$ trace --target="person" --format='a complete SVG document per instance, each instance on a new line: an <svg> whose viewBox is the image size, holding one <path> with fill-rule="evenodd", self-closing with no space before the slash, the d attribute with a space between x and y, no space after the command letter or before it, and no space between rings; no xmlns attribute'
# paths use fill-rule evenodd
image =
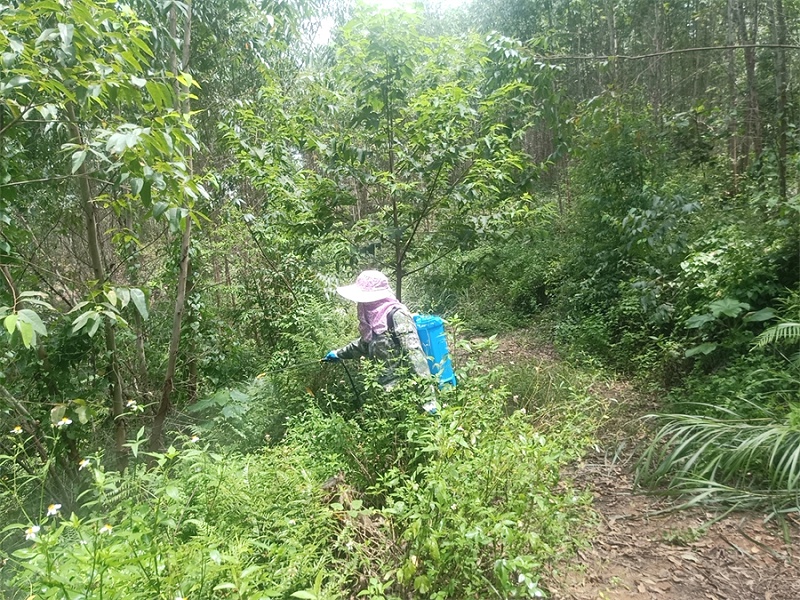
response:
<svg viewBox="0 0 800 600"><path fill-rule="evenodd" d="M353 284L336 288L337 292L345 298L357 304L360 337L342 348L331 350L322 360L327 362L364 357L384 362L385 368L377 380L387 389L391 389L397 382L400 376L397 370L406 366L419 376L429 378L431 374L413 318L408 308L397 299L386 276L378 270L367 270L358 275Z"/></svg>

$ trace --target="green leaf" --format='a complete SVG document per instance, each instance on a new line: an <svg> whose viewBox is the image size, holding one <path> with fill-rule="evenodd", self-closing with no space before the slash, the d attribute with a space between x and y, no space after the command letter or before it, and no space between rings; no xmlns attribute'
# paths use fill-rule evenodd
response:
<svg viewBox="0 0 800 600"><path fill-rule="evenodd" d="M13 334L17 323L18 317L16 313L13 313L5 317L4 321L4 325L9 334L9 335Z"/></svg>
<svg viewBox="0 0 800 600"><path fill-rule="evenodd" d="M154 204L153 207L153 217L156 219L160 218L167 210L169 207L168 203L162 201Z"/></svg>
<svg viewBox="0 0 800 600"><path fill-rule="evenodd" d="M143 188L144 184L144 180L140 177L135 177L130 180L131 192L134 196L139 195Z"/></svg>
<svg viewBox="0 0 800 600"><path fill-rule="evenodd" d="M744 322L761 322L773 319L777 317L777 312L773 309L768 307L754 312L748 313L743 319Z"/></svg>
<svg viewBox="0 0 800 600"><path fill-rule="evenodd" d="M171 207L166 212L168 221L170 226L170 230L173 234L183 230L185 217L188 215L188 209L176 207Z"/></svg>
<svg viewBox="0 0 800 600"><path fill-rule="evenodd" d="M100 325L102 320L100 316L96 312L92 312L91 314L92 323L88 329L88 333L89 337L93 337L97 331Z"/></svg>
<svg viewBox="0 0 800 600"><path fill-rule="evenodd" d="M716 320L714 316L710 314L701 314L697 315L694 315L688 319L685 324L685 327L691 329L697 329L701 327L705 324Z"/></svg>
<svg viewBox="0 0 800 600"><path fill-rule="evenodd" d="M72 164L71 171L74 175L80 168L84 162L86 158L87 154L87 150L79 150L72 155Z"/></svg>
<svg viewBox="0 0 800 600"><path fill-rule="evenodd" d="M78 331L86 325L89 319L94 313L93 311L88 311L81 314L73 321L72 326L72 333L76 333ZM87 302L83 304L88 304Z"/></svg>
<svg viewBox="0 0 800 600"><path fill-rule="evenodd" d="M59 23L58 28L61 39L62 45L62 49L66 49L72 45L74 30L74 25L70 24Z"/></svg>
<svg viewBox="0 0 800 600"><path fill-rule="evenodd" d="M23 322L30 323L36 333L43 336L47 336L47 330L37 313L29 309L23 309L18 311L19 321Z"/></svg>
<svg viewBox="0 0 800 600"><path fill-rule="evenodd" d="M735 299L731 298L723 298L723 299L715 301L709 304L709 308L714 316L718 317L721 315L725 315L732 318L736 317L744 310L748 310L751 308L748 304L739 302Z"/></svg>
<svg viewBox="0 0 800 600"><path fill-rule="evenodd" d="M116 287L115 290L116 294L120 301L120 305L123 310L127 306L131 299L131 293L128 288L120 287Z"/></svg>
<svg viewBox="0 0 800 600"><path fill-rule="evenodd" d="M0 82L0 91L4 96L7 90L11 90L17 87L20 87L32 81L28 78L23 76L16 76L11 78L5 82Z"/></svg>
<svg viewBox="0 0 800 600"><path fill-rule="evenodd" d="M81 424L85 424L89 421L88 414L89 408L85 405L78 405L75 409L78 419Z"/></svg>
<svg viewBox="0 0 800 600"><path fill-rule="evenodd" d="M140 195L140 197L145 206L149 207L152 202L152 181L146 180L143 185Z"/></svg>
<svg viewBox="0 0 800 600"><path fill-rule="evenodd" d="M229 393L231 399L237 402L242 403L248 403L251 397L244 393L237 390L231 390Z"/></svg>
<svg viewBox="0 0 800 600"><path fill-rule="evenodd" d="M686 350L685 355L688 358L700 354L707 355L714 351L718 347L718 343L707 342Z"/></svg>
<svg viewBox="0 0 800 600"><path fill-rule="evenodd" d="M74 312L78 311L91 304L91 302L87 301L82 301L74 306L67 314L70 314Z"/></svg>
<svg viewBox="0 0 800 600"><path fill-rule="evenodd" d="M240 574L240 579L244 580L252 575L262 569L262 566L258 565L251 565L243 570Z"/></svg>
<svg viewBox="0 0 800 600"><path fill-rule="evenodd" d="M167 95L161 84L149 79L146 83L146 88L154 102L157 108L162 109L167 105Z"/></svg>
<svg viewBox="0 0 800 600"><path fill-rule="evenodd" d="M36 45L38 46L44 43L55 39L59 37L58 30L51 28L50 29L46 29L40 33L38 38L36 38Z"/></svg>
<svg viewBox="0 0 800 600"><path fill-rule="evenodd" d="M145 294L141 289L137 288L130 288L130 298L136 308L142 317L145 321L149 316L146 300Z"/></svg>
<svg viewBox="0 0 800 600"><path fill-rule="evenodd" d="M302 591L297 591L291 594L291 597L300 599L305 600L318 600L318 596L312 592L305 590L300 590Z"/></svg>
<svg viewBox="0 0 800 600"><path fill-rule="evenodd" d="M169 485L165 488L164 492L166 496L173 499L177 501L181 499L180 489L175 485Z"/></svg>

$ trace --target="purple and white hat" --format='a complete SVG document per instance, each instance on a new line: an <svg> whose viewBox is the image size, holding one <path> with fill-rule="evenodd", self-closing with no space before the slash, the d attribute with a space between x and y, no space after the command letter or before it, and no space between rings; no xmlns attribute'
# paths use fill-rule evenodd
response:
<svg viewBox="0 0 800 600"><path fill-rule="evenodd" d="M337 288L337 293L349 300L358 303L368 303L383 299L395 297L394 293L391 288L388 278L381 272L374 270L367 270L358 275L355 283Z"/></svg>

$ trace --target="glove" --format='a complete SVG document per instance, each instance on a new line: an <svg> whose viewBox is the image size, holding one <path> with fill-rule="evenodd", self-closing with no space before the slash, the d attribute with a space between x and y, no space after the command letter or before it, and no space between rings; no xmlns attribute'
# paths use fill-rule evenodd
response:
<svg viewBox="0 0 800 600"><path fill-rule="evenodd" d="M422 406L422 408L427 414L432 416L438 414L439 410L438 402L434 401L429 401Z"/></svg>
<svg viewBox="0 0 800 600"><path fill-rule="evenodd" d="M333 351L333 350L328 352L322 360L324 362L337 362L341 359L337 356L336 351Z"/></svg>

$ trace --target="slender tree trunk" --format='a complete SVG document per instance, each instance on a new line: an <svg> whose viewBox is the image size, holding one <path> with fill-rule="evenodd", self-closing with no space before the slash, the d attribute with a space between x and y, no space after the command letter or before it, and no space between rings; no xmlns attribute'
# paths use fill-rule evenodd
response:
<svg viewBox="0 0 800 600"><path fill-rule="evenodd" d="M785 48L779 46L776 50L776 86L778 110L777 135L777 160L779 197L785 201L787 194L786 170L788 118L787 111L787 81L788 77ZM782 0L773 0L772 8L773 18L773 36L775 43L781 46L786 45L786 29L785 18Z"/></svg>
<svg viewBox="0 0 800 600"><path fill-rule="evenodd" d="M738 187L738 169L739 165L738 152L738 102L736 90L736 74L735 51L731 49L726 52L728 61L727 70L728 100L729 104L728 147L729 161L731 166L733 178L733 190L736 191ZM734 32L734 0L728 0L726 16L726 39L727 45L731 46L735 43Z"/></svg>
<svg viewBox="0 0 800 600"><path fill-rule="evenodd" d="M756 74L756 56L754 47L745 50L747 68L748 90L750 101L750 105L752 113L753 143L756 156L760 156L763 151L762 124L761 118L757 79ZM758 40L759 8L760 4L758 0L755 0L754 5L750 39L752 44L755 44Z"/></svg>
<svg viewBox="0 0 800 600"><path fill-rule="evenodd" d="M144 321L138 310L134 310L134 315L135 333L136 337L135 342L138 377L140 381L141 391L146 394L150 394L150 389L145 349L144 326Z"/></svg>
<svg viewBox="0 0 800 600"><path fill-rule="evenodd" d="M400 300L402 294L403 264L403 241L400 234L399 221L399 214L396 196L391 190L390 194L392 209L392 215L395 258L395 263L396 297ZM387 83L383 91L387 122L386 127L386 134L388 149L388 168L391 180L393 179L395 171L393 111L390 83ZM387 72L391 74L393 67L391 59L387 56Z"/></svg>
<svg viewBox="0 0 800 600"><path fill-rule="evenodd" d="M653 92L652 97L654 117L657 123L660 123L661 106L662 102L661 81L662 77L661 66L661 57L655 57L653 65ZM655 52L661 52L663 43L663 18L662 16L663 6L661 2L655 3L655 13L654 46Z"/></svg>
<svg viewBox="0 0 800 600"><path fill-rule="evenodd" d="M226 285L229 291L231 305L234 310L236 309L236 296L234 292L233 292L231 276L230 275L230 269L229 262L227 254L224 257L224 268Z"/></svg>
<svg viewBox="0 0 800 600"><path fill-rule="evenodd" d="M186 298L189 275L189 268L192 224L191 216L187 215L181 241L179 269L176 298L174 308L172 329L166 370L159 407L154 420L149 442L151 449L159 449L162 445L162 435L165 421L171 407L171 396L174 389L174 382L180 345L181 329L186 306ZM192 9L189 1L183 40L184 44L182 55L181 71L188 69L189 51L187 47L191 39ZM177 35L177 15L174 4L170 11L170 33L174 40ZM175 77L178 70L177 53L173 50L171 56L171 67ZM178 107L188 114L189 104L188 96L183 103L179 102ZM191 173L191 148L188 152L189 168ZM176 80L174 84L177 89L178 85ZM176 91L176 99L180 98Z"/></svg>
<svg viewBox="0 0 800 600"><path fill-rule="evenodd" d="M692 99L695 104L700 97L701 87L701 53L695 53L694 58L693 94ZM693 25L693 44L696 48L700 43L700 26L699 17L692 19ZM695 0L694 5L694 10L697 15L699 12L699 4L698 0Z"/></svg>
<svg viewBox="0 0 800 600"><path fill-rule="evenodd" d="M180 262L177 291L173 314L173 324L169 348L167 367L159 407L154 420L150 438L150 448L155 450L160 448L164 423L171 407L171 395L174 390L174 380L180 341L182 320L185 309L185 304L189 262L189 251L191 239L191 218L187 216L185 220L185 226L182 237L180 252Z"/></svg>
<svg viewBox="0 0 800 600"><path fill-rule="evenodd" d="M112 400L112 414L115 430L115 448L120 469L124 469L127 464L127 457L124 446L126 439L126 426L124 418L123 389L117 354L115 331L110 323L104 320L103 325L106 350L108 354L108 377ZM88 250L94 276L98 286L102 286L106 280L105 268L102 258L100 241L97 231L97 218L94 201L89 180L87 163L85 161L76 172L79 192L84 214ZM83 140L73 105L68 105L67 111L71 136L76 144L83 145Z"/></svg>
<svg viewBox="0 0 800 600"><path fill-rule="evenodd" d="M191 327L187 333L188 337L186 346L185 357L188 373L187 390L187 400L190 405L197 401L198 393L198 383L199 379L198 364L196 357L197 351L197 346L194 331ZM194 261L189 260L188 264L186 297L190 299L194 292L195 278ZM196 315L192 309L191 304L187 304L187 316L190 325L196 320Z"/></svg>
<svg viewBox="0 0 800 600"><path fill-rule="evenodd" d="M192 330L189 334L189 343L187 347L188 379L187 393L189 404L196 402L198 395L198 386L199 376L198 369L196 336ZM186 26L184 32L181 65L181 71L186 72L189 67L192 29L192 15L193 11L192 0L187 0ZM194 293L195 285L195 271L190 253L188 261L187 284L186 296L190 296ZM184 90L183 112L188 115L191 110L191 100L189 96L190 91L187 86ZM187 161L189 173L193 173L193 150L190 145L187 149Z"/></svg>
<svg viewBox="0 0 800 600"><path fill-rule="evenodd" d="M178 70L178 61L175 46L178 42L177 37L177 11L176 4L172 3L170 7L169 16L169 32L172 42L172 46L170 52L170 71L172 72L173 80L172 85L176 102L178 102L179 97L180 85L177 80Z"/></svg>
<svg viewBox="0 0 800 600"><path fill-rule="evenodd" d="M744 53L747 87L748 104L747 117L747 155L749 155L750 144L757 159L761 154L762 150L760 111L755 68L756 62L755 49L745 47ZM752 36L748 35L746 20L747 5L745 0L739 0L737 15L739 42L744 45L755 44L757 38L758 16L758 8L759 4L757 0L754 3L752 19Z"/></svg>
<svg viewBox="0 0 800 600"><path fill-rule="evenodd" d="M617 37L615 15L613 0L606 0L604 6L606 13L606 18L608 30L608 54L611 56L616 56L618 52L617 43ZM611 68L612 85L618 85L618 60L613 60Z"/></svg>

